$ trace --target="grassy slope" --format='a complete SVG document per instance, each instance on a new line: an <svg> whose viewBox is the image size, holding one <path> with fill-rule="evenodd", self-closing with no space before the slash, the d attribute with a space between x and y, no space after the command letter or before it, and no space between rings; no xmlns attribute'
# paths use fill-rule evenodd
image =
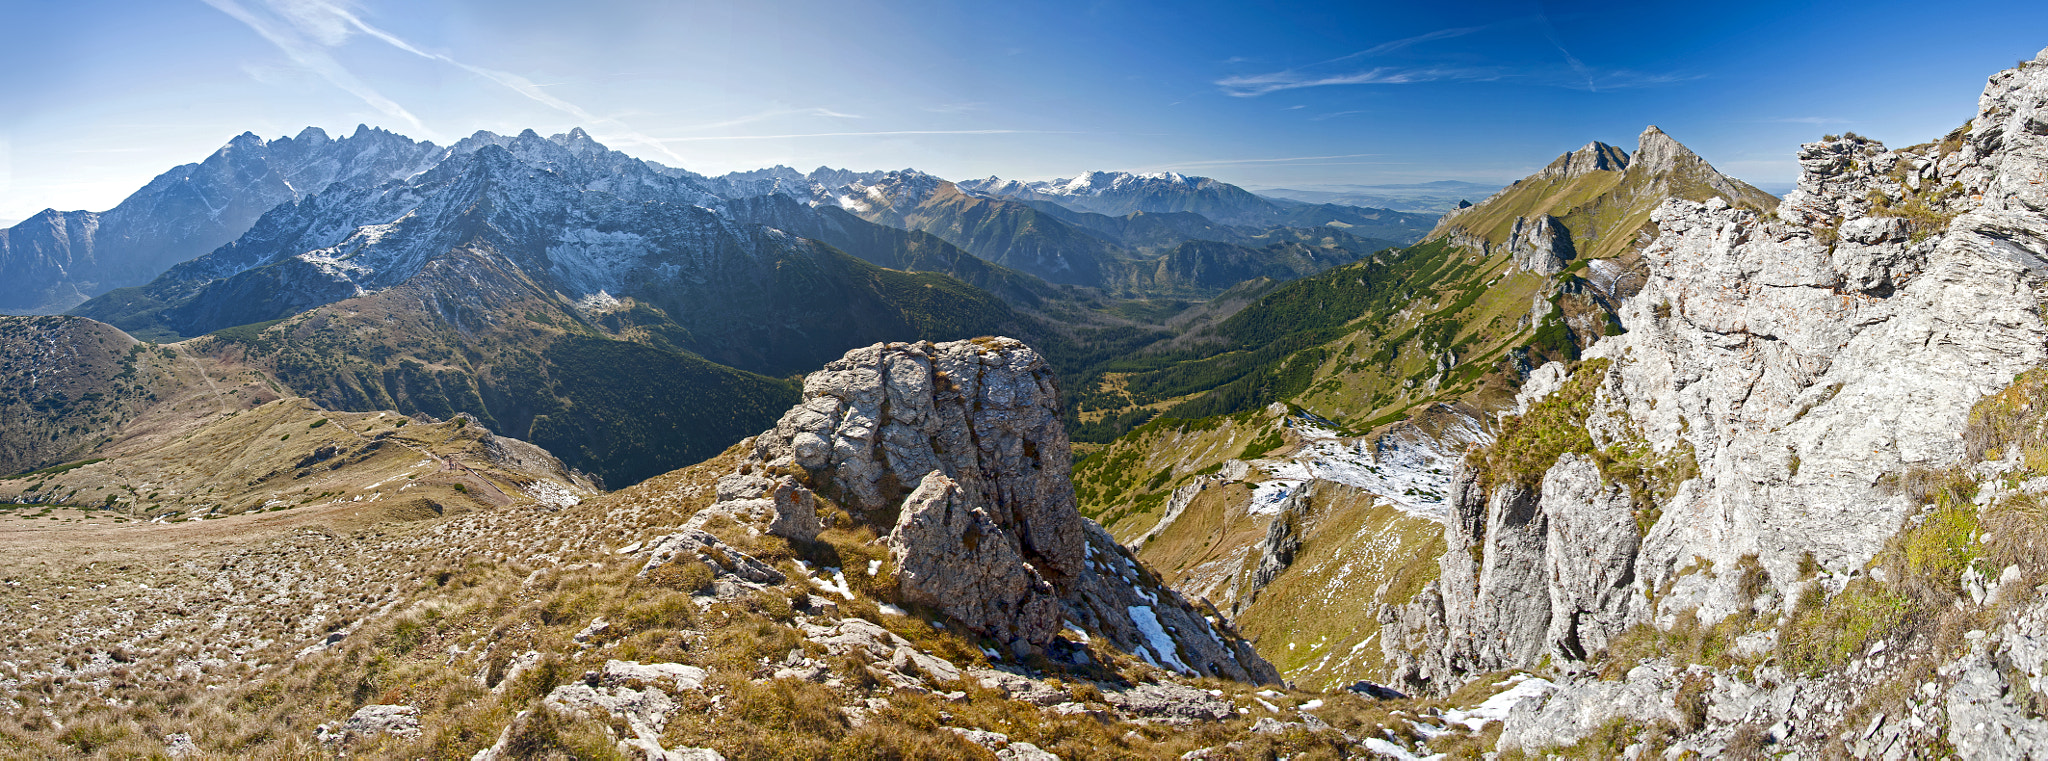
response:
<svg viewBox="0 0 2048 761"><path fill-rule="evenodd" d="M146 348L140 355L163 362L148 397L136 399L139 408L74 461L0 480L0 499L25 506L7 508L10 516L51 518L55 515L112 523L158 518L213 518L350 502L375 514L437 515L444 510L531 503L520 491L537 477L552 474L553 464L498 465L487 450L488 431L461 420L427 426L388 412L346 413L323 409L306 399L282 394L283 386L259 369L188 352L187 345Z"/></svg>
<svg viewBox="0 0 2048 761"><path fill-rule="evenodd" d="M198 349L268 369L285 385L333 410L391 410L448 419L459 413L473 414L495 431L534 442L557 453L572 467L593 472L614 485L627 484L713 453L767 424L797 397L794 384L713 364L674 345L688 336L657 312L628 310L613 320L614 336L553 301L523 289L480 289L476 297L458 300L446 290L421 284L328 305L256 330L228 330L197 342Z"/></svg>
<svg viewBox="0 0 2048 761"><path fill-rule="evenodd" d="M1193 750L1235 742L1231 753L1270 758L1341 749L1336 733L1254 734L1249 729L1268 710L1308 710L1353 735L1415 732L1393 709L1420 716L1439 703L1375 700L1195 679L1245 713L1225 720L1184 725L1121 721L1102 702L1102 692L1160 674L1127 657L1104 651L1101 664L1071 670L1046 661L1050 688L1096 713L1066 716L964 680L954 700L877 685L861 661L829 655L795 633L796 622L862 616L961 666L985 664L977 643L912 615L886 612L857 561L874 555L871 534L834 529L812 548L725 531L744 550L779 565L793 581L718 599L681 564L644 577L611 549L668 532L712 499L713 481L735 463L729 454L557 513L522 509L486 510L425 520L344 524L308 511L162 526L74 527L76 539L51 540L0 527L0 574L17 585L0 611L33 623L53 617L107 632L99 638L66 638L50 627L33 627L16 646L26 663L4 689L52 697L51 712L0 712L0 755L45 757L158 755L169 733L187 733L204 753L224 757L293 757L335 752L314 742L315 729L373 703L418 706L422 731L415 737L378 737L351 746L347 755L368 758L463 758L507 736L513 757L623 758L614 739L631 731L600 718L559 716L542 709L540 697L611 660L684 663L711 672L702 689L670 690L680 705L661 733L663 746L712 746L730 758L992 758L945 727L991 729L1070 758L1177 758ZM762 660L778 661L792 651L825 661L836 678L825 684L767 677ZM794 563L799 559L843 565L852 579L850 598L819 590ZM576 636L598 616L611 623L585 643ZM829 595L831 607L792 608L813 595ZM514 674L511 663L529 649L539 658ZM841 706L873 711L862 723Z"/></svg>
<svg viewBox="0 0 2048 761"><path fill-rule="evenodd" d="M1361 680L1377 680L1382 678L1377 615L1383 605L1407 603L1437 575L1436 557L1444 551L1442 528L1437 523L1405 514L1351 488L1324 488L1312 498L1314 520L1290 569L1265 588L1237 618L1244 634L1294 683L1311 688L1332 689Z"/></svg>
<svg viewBox="0 0 2048 761"><path fill-rule="evenodd" d="M13 474L83 457L151 405L179 371L172 351L143 345L110 326L79 317L0 317L0 474Z"/></svg>
<svg viewBox="0 0 2048 761"><path fill-rule="evenodd" d="M1495 372L1504 354L1534 342L1542 325L1524 324L1532 298L1547 285L1541 275L1505 273L1505 256L1482 257L1433 241L1283 285L1213 328L1221 347L1135 357L1097 367L1076 402L1084 425L1076 433L1077 440L1106 441L1160 410L1168 417L1197 418L1255 409L1277 402L1291 402L1360 433L1400 418L1409 410L1432 402L1504 396L1509 379ZM1439 360L1448 350L1456 363L1440 373ZM1556 355L1572 350L1554 346Z"/></svg>
<svg viewBox="0 0 2048 761"><path fill-rule="evenodd" d="M1227 431L1234 442L1279 435L1269 417L1252 422L1245 413L1278 402L1318 415L1360 434L1383 428L1435 403L1462 403L1487 411L1509 402L1520 381L1512 363L1569 359L1613 328L1604 306L1576 292L1587 259L1631 255L1651 211L1668 196L1698 200L1718 195L1698 165L1683 162L1677 171L1652 176L1615 171L1533 177L1448 220L1428 242L1282 285L1212 329L1221 348L1134 358L1102 367L1080 399L1079 440L1114 438L1076 469L1083 507L1128 541L1158 521L1168 494L1211 460L1189 467L1168 466L1215 445L1190 446L1185 439L1194 431ZM1443 548L1435 527L1354 496L1341 507L1318 504L1297 563L1235 621L1244 631L1261 636L1260 651L1293 679L1320 684L1373 676L1378 646L1349 650L1377 630L1371 615L1325 617L1330 610L1376 611L1382 603L1405 601L1436 573L1432 560ZM1241 545L1259 540L1265 519L1219 509L1191 510L1143 549L1142 556L1187 583L1214 589L1235 564L1256 563ZM1505 240L1516 218L1538 214L1557 215L1576 238L1580 258L1557 277L1511 271L1505 254L1486 255L1447 243L1448 226L1461 226L1496 244ZM1350 581L1333 558L1359 552L1371 554L1383 573L1368 583ZM1766 194L1738 192L1737 203L1771 204ZM1154 415L1167 417L1123 434L1122 429ZM1538 307L1540 294L1550 294L1548 314ZM1301 608L1311 598L1324 604Z"/></svg>

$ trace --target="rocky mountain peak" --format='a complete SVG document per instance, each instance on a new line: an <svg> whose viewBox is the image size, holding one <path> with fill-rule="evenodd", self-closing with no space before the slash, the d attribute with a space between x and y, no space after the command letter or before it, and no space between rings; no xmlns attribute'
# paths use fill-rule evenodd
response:
<svg viewBox="0 0 2048 761"><path fill-rule="evenodd" d="M1071 453L1052 371L1036 351L1014 338L981 338L947 343L878 344L852 351L805 379L804 400L752 441L752 453L719 483L719 502L694 516L686 530L715 525L722 517L799 542L816 538L836 505L853 521L887 537L902 601L934 607L972 631L994 638L1021 654L1056 647L1057 635L1067 626L1082 629L1159 666L1186 673L1253 681L1276 681L1277 673L1247 645L1140 568L1132 554L1077 510L1072 484Z"/></svg>
<svg viewBox="0 0 2048 761"><path fill-rule="evenodd" d="M1637 236L1658 204L1671 197L1699 201L1720 197L1731 204L1764 209L1774 208L1778 199L1725 175L1653 124L1641 133L1636 154L1596 141L1561 155L1543 169L1476 204L1447 212L1427 238L1447 236L1456 244L1484 252L1510 246L1519 257L1540 250L1545 252L1521 266L1543 270L1552 258L1547 251L1572 251L1592 259L1616 256L1647 241ZM1563 245L1536 244L1553 240ZM1524 233L1541 233L1526 239Z"/></svg>
<svg viewBox="0 0 2048 761"><path fill-rule="evenodd" d="M1622 171L1628 167L1630 158L1626 152L1616 147L1597 141L1592 141L1583 147L1562 155L1545 168L1539 175L1548 178L1571 179L1597 171Z"/></svg>
<svg viewBox="0 0 2048 761"><path fill-rule="evenodd" d="M578 156L588 156L592 154L605 152L610 150L595 140L582 127L573 127L566 133L554 135L547 138L552 142L563 147Z"/></svg>
<svg viewBox="0 0 2048 761"><path fill-rule="evenodd" d="M60 311L113 288L140 284L173 266L219 248L249 230L267 210L323 191L333 184L374 185L426 170L445 154L442 148L360 125L351 137L334 141L316 127L269 141L249 132L236 136L201 162L179 166L162 174L111 210L37 217L0 232L0 281L15 286L0 295L0 308L39 312Z"/></svg>
<svg viewBox="0 0 2048 761"><path fill-rule="evenodd" d="M1698 157L1689 149L1654 125L1650 125L1639 135L1638 148L1628 169L1653 175L1670 172L1684 160L1699 161Z"/></svg>

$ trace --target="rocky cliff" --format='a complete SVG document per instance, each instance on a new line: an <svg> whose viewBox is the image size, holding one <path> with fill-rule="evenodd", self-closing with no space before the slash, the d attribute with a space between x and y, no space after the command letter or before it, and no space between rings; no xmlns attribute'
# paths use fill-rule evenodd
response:
<svg viewBox="0 0 2048 761"><path fill-rule="evenodd" d="M1801 183L1774 214L1720 202L1667 201L1650 218L1661 234L1642 253L1648 282L1619 312L1627 332L1599 343L1562 383L1527 386L1497 443L1469 458L1457 477L1440 578L1413 606L1387 612L1408 634L1385 639L1386 654L1409 686L1445 690L1474 673L1533 665L1547 657L1568 666L1613 645L1630 627L1649 622L1664 630L1753 616L1768 623L1792 618L1861 577L1900 532L1927 522L1913 478L1999 453L1967 450L1964 433L1974 405L2048 359L2048 331L2040 307L2048 298L2048 189L2048 51L2037 60L1991 78L1975 119L1940 142L1894 151L1853 134L1803 146ZM1758 624L1754 650L1793 635Z"/></svg>

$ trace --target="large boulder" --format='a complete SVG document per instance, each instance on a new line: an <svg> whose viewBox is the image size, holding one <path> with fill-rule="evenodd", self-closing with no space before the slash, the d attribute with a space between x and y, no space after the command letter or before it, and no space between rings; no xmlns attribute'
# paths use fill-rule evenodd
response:
<svg viewBox="0 0 2048 761"><path fill-rule="evenodd" d="M805 379L804 400L754 440L751 454L718 483L718 501L687 524L689 528L709 527L719 517L800 543L814 541L828 516L845 515L887 537L900 601L929 607L1018 653L1045 650L1068 628L1088 632L1091 639L1183 673L1262 682L1278 681L1278 673L1241 640L1142 569L1134 555L1077 511L1069 442L1061 420L1058 389L1052 371L1035 351L1018 340L992 337L946 343L880 344L854 350Z"/></svg>
<svg viewBox="0 0 2048 761"><path fill-rule="evenodd" d="M1018 541L964 494L957 483L940 472L929 473L906 500L889 539L904 600L934 607L974 628L1006 641L1022 638L1028 642L1048 642L1058 630L1061 621L1054 589L1024 560Z"/></svg>

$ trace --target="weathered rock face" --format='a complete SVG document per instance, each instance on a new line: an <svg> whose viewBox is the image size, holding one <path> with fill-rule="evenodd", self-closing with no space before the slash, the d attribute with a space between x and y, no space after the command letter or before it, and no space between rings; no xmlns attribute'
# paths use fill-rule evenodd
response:
<svg viewBox="0 0 2048 761"><path fill-rule="evenodd" d="M1554 217L1544 214L1539 216L1517 218L1507 244L1516 269L1547 275L1557 274L1563 270L1567 261L1575 255L1570 232Z"/></svg>
<svg viewBox="0 0 2048 761"><path fill-rule="evenodd" d="M1805 557L1830 572L1855 573L1896 533L1912 505L1878 485L1885 473L1954 463L1964 452L1960 434L1972 404L2048 358L2048 330L2039 307L2048 297L2048 184L2048 52L2036 62L1992 77L1972 123L1932 147L1896 152L1855 136L1803 146L1801 183L1774 215L1730 207L1725 201L1667 201L1652 216L1660 236L1642 252L1648 281L1619 311L1626 333L1599 343L1588 356L1612 360L1585 425L1597 447L1633 439L1666 456L1690 449L1699 471L1660 506L1662 517L1639 536L1626 492L1584 459L1568 455L1548 470L1534 495L1506 486L1482 495L1468 482L1457 500L1439 585L1408 610L1387 612L1409 635L1384 639L1390 658L1404 663L1410 683L1440 685L1459 674L1529 664L1545 656L1582 658L1628 625L1653 620L1668 626L1682 610L1712 622L1751 605L1736 568L1759 563L1773 588L1793 592Z"/></svg>
<svg viewBox="0 0 2048 761"><path fill-rule="evenodd" d="M692 520L692 529L722 515L797 541L809 541L822 529L820 511L833 506L887 536L903 601L929 605L972 630L1024 651L1049 645L1064 626L1077 627L1156 664L1179 671L1250 681L1277 681L1278 674L1248 646L1140 568L1133 554L1077 511L1071 479L1071 448L1060 418L1054 375L1034 350L1012 338L986 338L939 344L879 344L855 350L805 379L804 401L754 440L753 451L734 474L719 480L719 501Z"/></svg>
<svg viewBox="0 0 2048 761"><path fill-rule="evenodd" d="M1053 588L1024 558L1016 537L1004 531L984 509L973 503L952 479L937 471L927 474L918 488L905 501L889 539L904 599L938 608L960 621L975 622L1002 641L1046 642L1059 629L1059 610Z"/></svg>
<svg viewBox="0 0 2048 761"><path fill-rule="evenodd" d="M1015 532L1028 559L1051 574L1073 575L1085 565L1083 532L1074 512L1070 446L1058 414L1057 390L1050 369L1023 343L1007 339L985 339L933 345L876 345L853 351L805 379L804 402L756 440L755 458L769 465L800 468L809 482L865 521L890 528L905 494L933 471L944 473L999 524Z"/></svg>
<svg viewBox="0 0 2048 761"><path fill-rule="evenodd" d="M1449 550L1439 560L1439 579L1409 609L1389 612L1386 650L1401 682L1416 690L1457 682L1459 675L1535 663L1547 655L1578 661L1602 649L1643 611L1642 596L1634 584L1639 543L1627 488L1606 482L1590 457L1566 453L1545 474L1535 491L1510 482L1484 493L1471 472L1462 466L1455 471L1449 501L1453 518L1446 531ZM1556 387L1531 386L1519 402L1523 407ZM1543 374L1556 375L1555 362Z"/></svg>
<svg viewBox="0 0 2048 761"><path fill-rule="evenodd" d="M1617 147L1594 141L1577 150L1567 153L1555 160L1540 173L1539 177L1571 178L1597 171L1622 171L1628 168L1630 161L1629 153Z"/></svg>

